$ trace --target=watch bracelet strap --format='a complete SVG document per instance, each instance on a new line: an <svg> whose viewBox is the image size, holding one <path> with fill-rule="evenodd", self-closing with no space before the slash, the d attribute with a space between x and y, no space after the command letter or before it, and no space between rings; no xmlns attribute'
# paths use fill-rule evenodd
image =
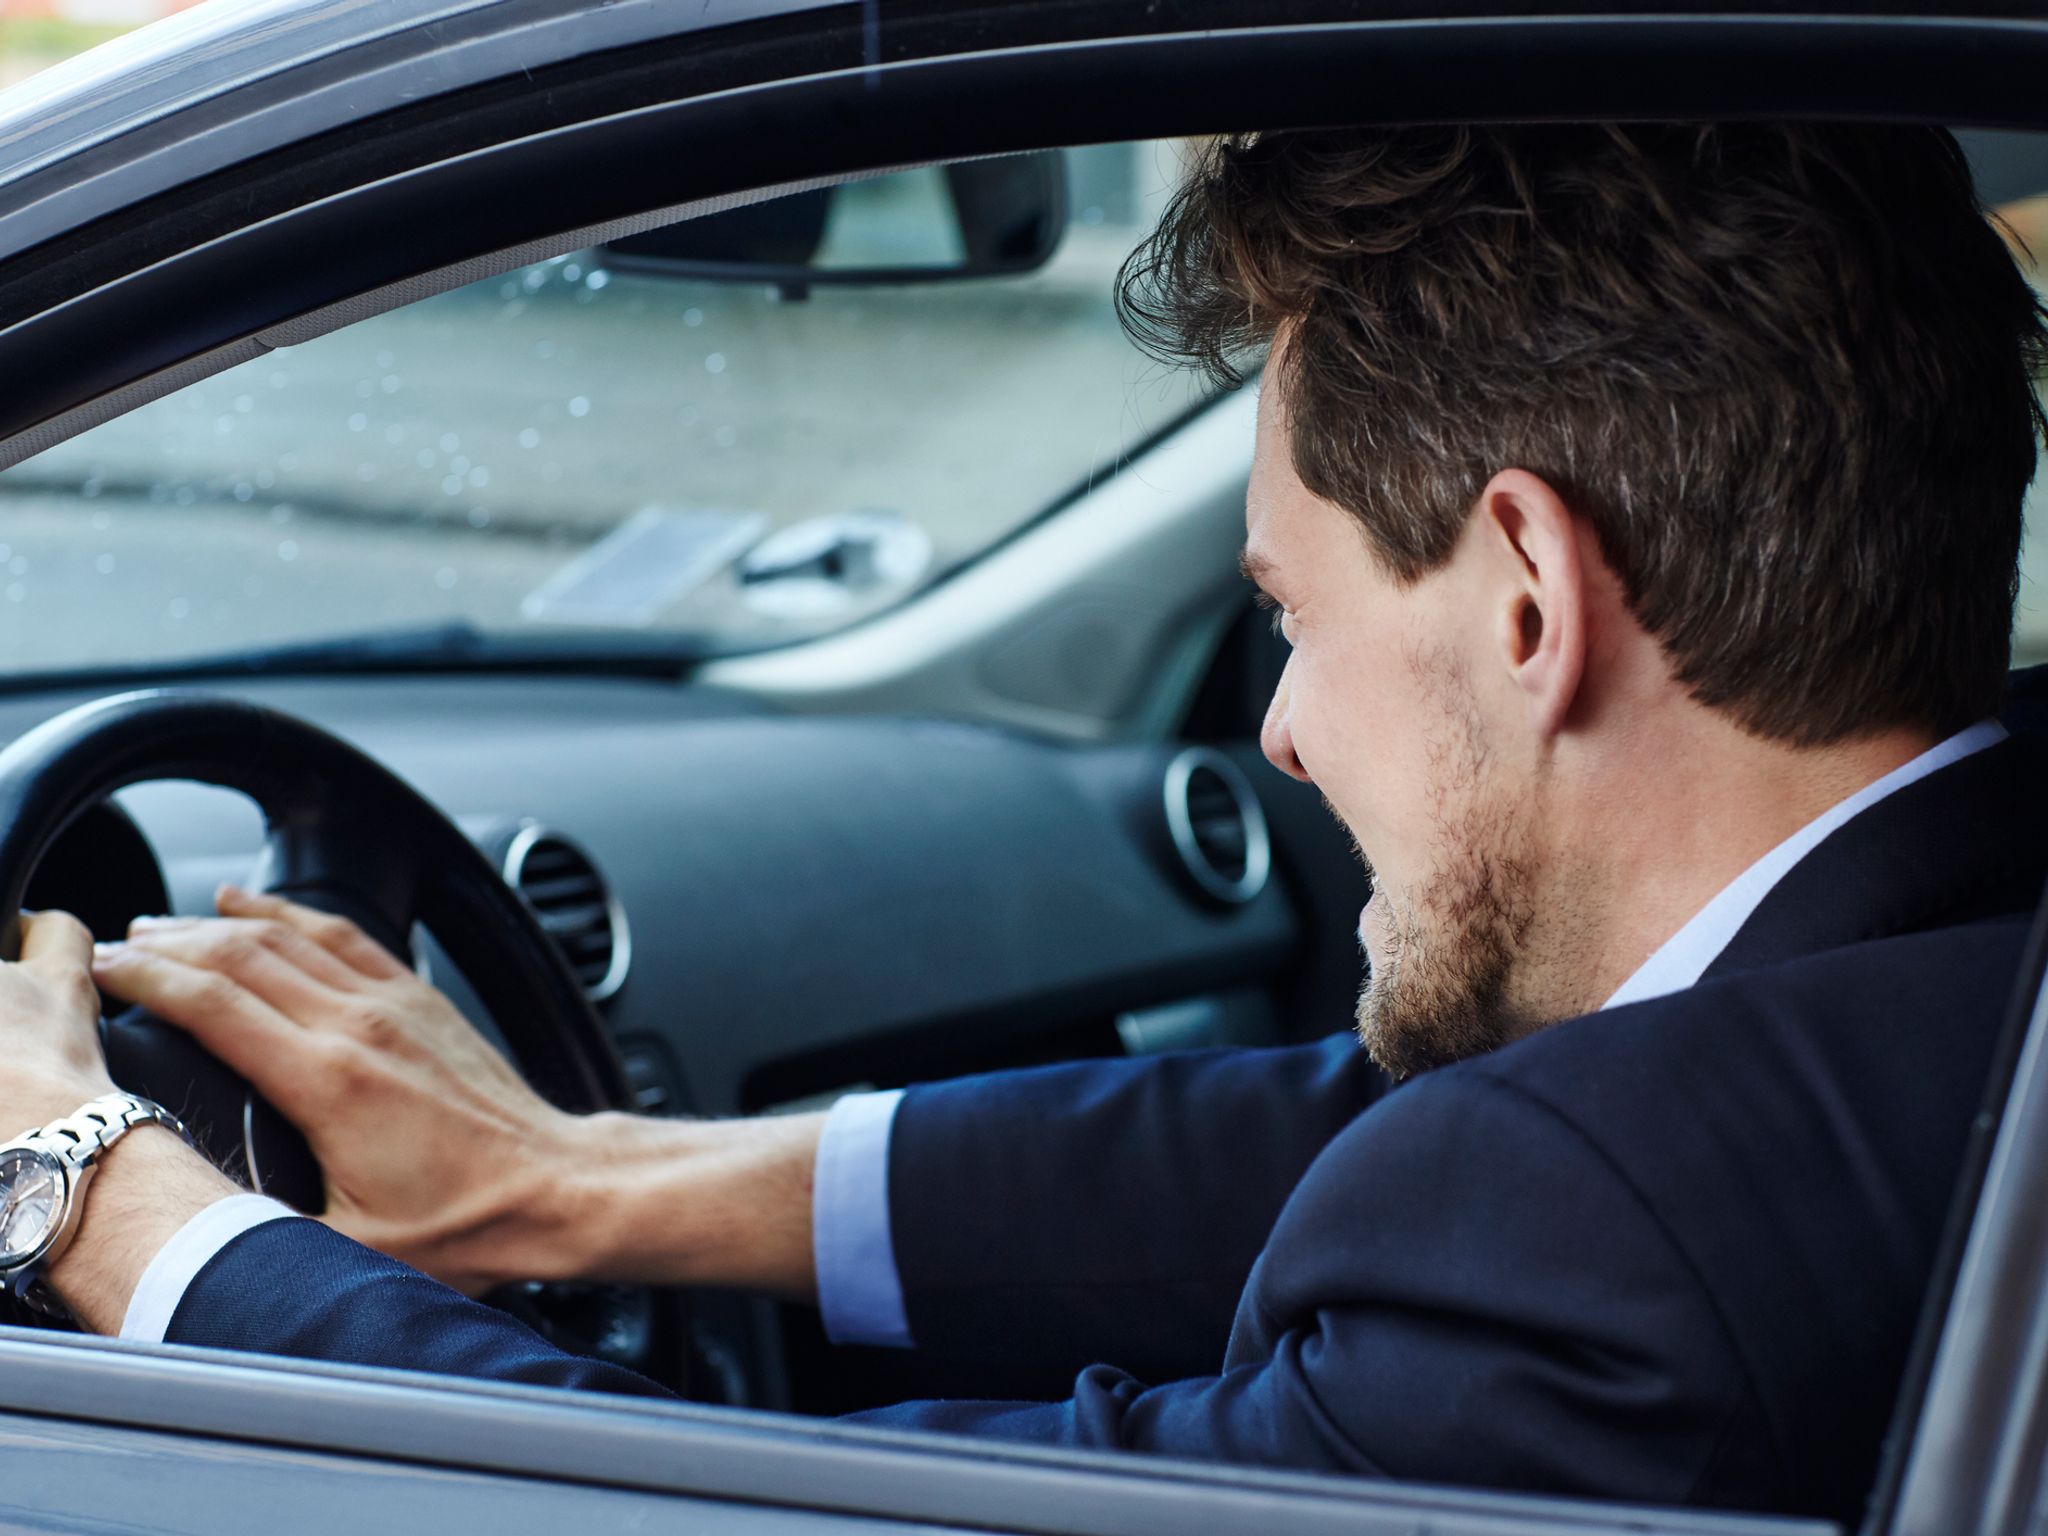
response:
<svg viewBox="0 0 2048 1536"><path fill-rule="evenodd" d="M85 1163L140 1124L162 1123L189 1143L193 1140L182 1122L159 1104L132 1094L118 1092L95 1098L70 1115L37 1127L20 1139L43 1142L49 1151L75 1166Z"/></svg>

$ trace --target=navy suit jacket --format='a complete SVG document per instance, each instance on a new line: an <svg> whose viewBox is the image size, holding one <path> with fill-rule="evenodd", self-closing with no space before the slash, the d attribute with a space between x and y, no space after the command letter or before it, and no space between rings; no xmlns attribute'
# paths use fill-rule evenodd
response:
<svg viewBox="0 0 2048 1536"><path fill-rule="evenodd" d="M909 1427L1662 1503L1703 1502L1854 1519L1861 1510L2048 860L2042 757L2017 739L1933 774L1853 819L1792 870L1691 991L1570 1021L1385 1093L1354 1043L1069 1065L926 1086L907 1095L895 1120L888 1177L896 1251L918 1347L964 1362L1064 1364L1078 1373L1064 1402L917 1402L864 1417ZM225 1248L190 1286L167 1334L174 1341L615 1391L657 1391L632 1374L558 1353L517 1323L309 1222L257 1227Z"/></svg>

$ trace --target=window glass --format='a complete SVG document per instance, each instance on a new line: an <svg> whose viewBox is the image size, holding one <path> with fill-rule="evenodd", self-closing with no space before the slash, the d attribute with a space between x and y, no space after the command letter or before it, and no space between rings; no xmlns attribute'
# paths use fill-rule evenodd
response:
<svg viewBox="0 0 2048 1536"><path fill-rule="evenodd" d="M1053 168L1064 184L1066 222L1050 261L1021 274L883 283L716 281L625 250L584 250L447 293L239 366L58 445L0 477L0 654L13 672L142 665L394 631L431 645L460 625L538 645L600 637L687 649L746 649L816 635L897 603L1062 500L1200 401L1200 381L1147 362L1122 335L1111 302L1115 269L1155 218L1180 169L1173 145L1123 144L1066 152ZM836 190L808 239L818 268L956 266L970 247L957 168L931 168ZM760 217L803 224L794 199Z"/></svg>

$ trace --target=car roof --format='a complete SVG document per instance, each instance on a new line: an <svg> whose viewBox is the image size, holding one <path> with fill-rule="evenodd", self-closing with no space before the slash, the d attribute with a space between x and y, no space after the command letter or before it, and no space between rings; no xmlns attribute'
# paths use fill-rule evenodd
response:
<svg viewBox="0 0 2048 1536"><path fill-rule="evenodd" d="M1042 0L928 0L919 6L856 0L710 0L691 8L634 0L207 0L0 91L0 253L29 246L56 226L19 217L38 200L17 191L63 161L76 161L178 115L208 114L207 133L183 136L176 163L157 163L155 179L204 175L254 151L486 81L664 37L679 37L816 11L872 12L876 45L903 20L955 13L973 18L980 40L1000 44L1027 30L1093 38L1208 27L1274 26L1328 21L1383 22L1690 17L1881 17L1901 21L2030 20L2048 17L2048 0L1970 0L1953 5L1901 0L1772 0L1690 5L1671 0L1585 0L1576 4L1491 0L1204 0L1169 8L1138 0L1049 5ZM288 115L223 110L233 98L261 99L265 88L293 107Z"/></svg>

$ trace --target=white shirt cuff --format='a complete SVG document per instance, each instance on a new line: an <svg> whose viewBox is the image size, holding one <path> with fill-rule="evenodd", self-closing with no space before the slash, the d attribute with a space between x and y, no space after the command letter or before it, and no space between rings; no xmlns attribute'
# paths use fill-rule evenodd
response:
<svg viewBox="0 0 2048 1536"><path fill-rule="evenodd" d="M892 1239L888 1186L890 1135L902 1090L847 1095L833 1104L822 1132L815 1161L813 1210L814 1258L820 1308L826 1335L835 1343L907 1348L913 1345Z"/></svg>
<svg viewBox="0 0 2048 1536"><path fill-rule="evenodd" d="M239 1194L215 1201L190 1218L162 1247L147 1266L131 1298L120 1331L121 1339L160 1343L191 1281L230 1241L258 1225L281 1218L300 1218L300 1213L272 1198L254 1194Z"/></svg>

